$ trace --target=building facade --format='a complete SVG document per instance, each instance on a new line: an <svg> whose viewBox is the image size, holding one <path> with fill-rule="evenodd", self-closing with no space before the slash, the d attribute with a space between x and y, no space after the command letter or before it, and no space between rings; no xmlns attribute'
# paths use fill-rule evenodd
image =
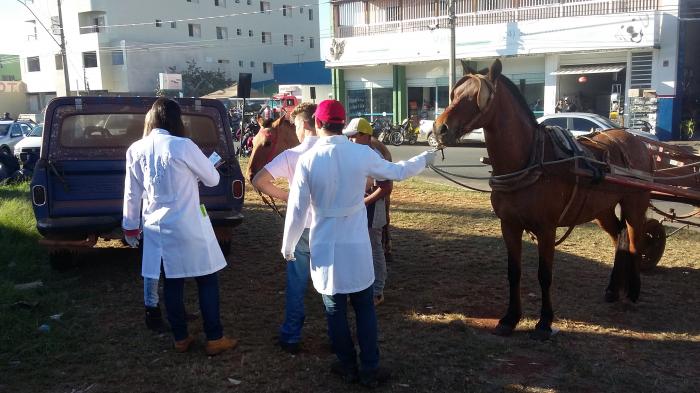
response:
<svg viewBox="0 0 700 393"><path fill-rule="evenodd" d="M461 61L477 70L487 67L496 57L503 61L503 73L516 84L536 115L554 113L558 101L566 97L577 104L578 110L598 113L627 125L643 120L649 121L660 139L672 139L677 131L679 100L677 86L679 71L679 2L675 0L455 0L457 77L462 75ZM448 0L377 0L371 1L339 0L326 9L332 23L332 35L322 40L322 57L333 70L334 92L347 105L350 116L391 116L395 122L413 113L432 120L448 106L448 58L450 51Z"/></svg>
<svg viewBox="0 0 700 393"><path fill-rule="evenodd" d="M65 34L70 90L95 94L153 95L158 86L159 73L179 73L186 69L188 61L194 60L202 69L223 71L231 80L237 80L239 72L252 73L253 81L270 79L273 74L272 64L316 60L320 58L319 43L318 5L309 5L299 0L276 2L253 0L63 0L62 10L63 28ZM21 38L27 40L20 61L30 100L30 110L40 111L48 100L64 89L63 65L59 47L54 38L60 42L57 2L27 1L28 5L54 35L47 33L36 20L26 21L27 31Z"/></svg>

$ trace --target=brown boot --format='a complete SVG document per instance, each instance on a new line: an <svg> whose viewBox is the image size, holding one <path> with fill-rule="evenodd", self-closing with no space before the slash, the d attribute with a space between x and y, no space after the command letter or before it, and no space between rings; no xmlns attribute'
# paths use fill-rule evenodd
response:
<svg viewBox="0 0 700 393"><path fill-rule="evenodd" d="M186 338L182 340L178 341L175 341L174 346L175 351L179 353L183 353L188 351L191 345L194 341L194 339L191 335Z"/></svg>
<svg viewBox="0 0 700 393"><path fill-rule="evenodd" d="M205 350L208 356L213 356L221 353L227 350L235 348L237 346L238 340L229 338L225 336L221 338L216 340L209 340L206 345Z"/></svg>

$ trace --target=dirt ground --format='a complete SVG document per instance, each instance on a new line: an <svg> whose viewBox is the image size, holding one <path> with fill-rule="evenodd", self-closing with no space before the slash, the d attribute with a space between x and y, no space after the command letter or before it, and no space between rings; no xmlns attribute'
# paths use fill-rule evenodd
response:
<svg viewBox="0 0 700 393"><path fill-rule="evenodd" d="M507 306L506 258L498 224L486 196L415 180L397 184L393 196L392 232L394 251L385 293L386 301L378 309L382 363L393 370L393 379L378 391L409 392L697 392L700 385L700 328L698 235L683 231L669 240L665 256L657 270L643 276L640 302L605 304L603 296L611 266L612 248L604 233L592 225L578 227L556 253L552 292L558 333L548 342L532 341L528 334L538 319L540 300L535 247L528 239L524 248L523 307L525 318L514 335L506 339L489 333ZM331 361L321 298L310 286L306 299L307 316L303 334L303 353L293 356L282 352L273 344L283 316L285 268L280 252L283 221L262 204L256 193L247 193L244 224L236 230L229 266L221 273L222 317L226 333L241 340L238 349L211 359L204 354L201 321L189 324L199 342L189 354L174 354L169 335L153 335L143 327L139 257L132 250L92 251L82 256L80 267L66 274L51 288L71 294L71 305L55 333L63 338L56 343L46 339L29 344L0 375L0 392L33 391L78 392L172 391L203 392L343 392L364 391L360 386L346 385L328 372ZM194 282L187 283L187 310L197 310Z"/></svg>

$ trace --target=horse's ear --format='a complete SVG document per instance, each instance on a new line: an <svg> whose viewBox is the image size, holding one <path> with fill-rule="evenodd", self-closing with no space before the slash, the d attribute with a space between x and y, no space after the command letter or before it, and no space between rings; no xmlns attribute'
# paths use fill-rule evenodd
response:
<svg viewBox="0 0 700 393"><path fill-rule="evenodd" d="M476 70L473 69L469 66L467 61L462 59L463 60L460 60L462 67L464 75L475 74L476 74Z"/></svg>
<svg viewBox="0 0 700 393"><path fill-rule="evenodd" d="M500 60L501 59L496 59L492 64L489 69L488 75L489 79L493 82L497 82L496 81L501 74L502 70L502 64Z"/></svg>

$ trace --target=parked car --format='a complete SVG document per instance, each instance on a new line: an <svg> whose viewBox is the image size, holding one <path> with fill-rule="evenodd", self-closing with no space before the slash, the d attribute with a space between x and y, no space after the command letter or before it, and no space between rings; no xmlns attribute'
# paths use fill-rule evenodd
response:
<svg viewBox="0 0 700 393"><path fill-rule="evenodd" d="M14 148L14 155L23 166L26 169L33 170L35 164L39 157L42 141L43 123L40 123L31 130L28 135L17 143Z"/></svg>
<svg viewBox="0 0 700 393"><path fill-rule="evenodd" d="M38 231L43 237L40 242L49 248L49 260L53 267L62 268L69 265L74 251L81 248L94 246L98 238L107 239L123 239L121 225L125 172L125 152L133 142L142 137L145 115L157 97L56 97L48 104L39 160L36 164L31 184L31 195ZM206 187L200 184L200 200L206 207L224 254L229 254L232 230L244 220L241 212L244 196L244 179L236 157L225 108L219 101L208 99L178 99L183 113L183 122L190 138L209 156L215 151L225 160L218 168L221 175L220 183L214 187Z"/></svg>
<svg viewBox="0 0 700 393"><path fill-rule="evenodd" d="M421 135L426 135L427 140L429 145L433 147L437 147L437 140L433 133L433 128L434 120L421 120L420 125ZM483 128L478 128L465 135L460 139L460 143L485 143L485 138Z"/></svg>
<svg viewBox="0 0 700 393"><path fill-rule="evenodd" d="M569 130L575 137L588 134L592 131L599 131L614 128L622 128L610 120L597 114L580 112L566 112L547 115L541 117L537 119L538 123L550 126L557 126ZM658 138L653 133L628 128L624 129L633 134L658 141Z"/></svg>
<svg viewBox="0 0 700 393"><path fill-rule="evenodd" d="M2 120L0 123L0 154L12 155L14 147L19 141L23 139L25 135L29 134L33 128L33 123L26 121Z"/></svg>

